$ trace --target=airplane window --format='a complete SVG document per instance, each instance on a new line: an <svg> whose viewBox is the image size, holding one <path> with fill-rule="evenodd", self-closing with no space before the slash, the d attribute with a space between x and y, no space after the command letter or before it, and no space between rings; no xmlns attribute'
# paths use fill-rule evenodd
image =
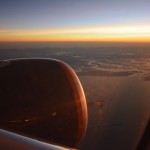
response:
<svg viewBox="0 0 150 150"><path fill-rule="evenodd" d="M146 150L150 149L150 71L150 1L146 0L63 0L26 0L22 1L16 0L1 0L0 3L0 96L0 127L15 128L15 124L21 125L18 131L25 130L33 137L35 133L42 138L55 135L56 131L43 132L41 128L32 128L35 130L30 130L21 124L29 125L29 122L35 123L37 120L38 112L34 115L29 114L33 104L40 105L35 99L42 100L41 94L45 94L45 100L40 107L44 108L42 114L46 114L51 104L47 102L48 98L47 93L53 96L49 99L61 99L67 103L69 99L74 99L73 90L70 83L65 76L64 72L58 71L63 68L54 66L50 68L57 69L54 71L50 70L44 65L35 66L30 64L27 68L23 64L13 69L3 69L10 65L8 61L1 61L2 60L26 58L35 59L41 59L45 58L63 61L72 67L81 82L85 94L88 111L88 123L86 133L84 137L80 136L81 143L75 141L80 133L76 127L82 128L79 124L75 126L74 121L78 121L79 113L83 110L76 111L74 120L71 113L73 109L69 110L69 107L66 107L68 114L53 109L48 116L53 120L57 118L59 113L69 119L73 128L69 128L68 124L62 123L60 119L57 120L70 133L70 137L65 139L65 132L61 132L56 139L63 145L67 144L70 147L76 146L80 150ZM20 105L18 112L10 109L6 114L6 108L8 103L13 108L17 108L17 104ZM58 88L63 91L54 94L52 89L47 90L44 89L50 85L57 91ZM48 125L53 127L57 125L49 122L42 128L48 129ZM54 76L58 84L54 81L49 79L49 74ZM16 103L8 102L12 97L16 100ZM35 89L39 84L43 85L41 89ZM34 69L36 70L35 77L31 76ZM86 120L84 125L82 118L82 126L86 126ZM21 90L20 95L15 91ZM62 97L64 92L67 97ZM77 102L72 104L77 107ZM13 116L16 120L10 120ZM38 69L42 70L43 76L41 73ZM20 119L22 113L24 117ZM28 74L25 79L26 71ZM24 103L20 102L21 98ZM63 89L60 85L64 85ZM32 101L32 97L36 98ZM59 103L60 107L63 103ZM3 98L4 103L1 102Z"/></svg>

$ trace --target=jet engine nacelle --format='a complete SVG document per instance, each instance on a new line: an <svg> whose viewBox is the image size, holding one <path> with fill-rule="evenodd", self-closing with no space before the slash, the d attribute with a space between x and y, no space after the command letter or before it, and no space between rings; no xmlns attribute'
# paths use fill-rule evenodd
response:
<svg viewBox="0 0 150 150"><path fill-rule="evenodd" d="M32 138L40 140L46 142L76 148L79 144L85 133L87 125L87 109L86 102L83 90L80 82L74 71L65 63L61 61L50 59L15 59L13 60L8 60L0 61L0 124L0 128L9 131Z"/></svg>

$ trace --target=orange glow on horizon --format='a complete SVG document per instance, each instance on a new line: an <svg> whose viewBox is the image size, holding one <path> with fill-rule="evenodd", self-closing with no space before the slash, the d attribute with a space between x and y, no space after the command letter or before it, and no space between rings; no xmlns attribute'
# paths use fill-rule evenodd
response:
<svg viewBox="0 0 150 150"><path fill-rule="evenodd" d="M24 30L18 29L19 30L7 29L0 29L0 42L71 42L75 41L84 42L131 42L150 42L150 25L136 26L138 25L134 26L106 26L80 27L70 27L56 28L40 29L36 29L30 30L32 29L26 30L28 29Z"/></svg>

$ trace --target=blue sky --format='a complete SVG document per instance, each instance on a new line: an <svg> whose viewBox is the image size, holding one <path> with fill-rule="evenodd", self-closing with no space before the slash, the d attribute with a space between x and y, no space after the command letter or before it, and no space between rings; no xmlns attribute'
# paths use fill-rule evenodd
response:
<svg viewBox="0 0 150 150"><path fill-rule="evenodd" d="M101 25L105 25L126 24L146 24L150 23L150 1L146 0L88 0L50 0L0 0L0 27L3 28L42 28L62 26L78 26Z"/></svg>
<svg viewBox="0 0 150 150"><path fill-rule="evenodd" d="M38 40L47 41L56 41L77 40L82 41L86 40L99 41L111 41L115 41L120 40L120 41L132 39L132 41L139 40L146 41L150 41L150 0L0 0L0 41L34 41ZM106 31L109 30L110 34ZM119 27L123 26L122 29ZM122 40L119 39L122 38Z"/></svg>

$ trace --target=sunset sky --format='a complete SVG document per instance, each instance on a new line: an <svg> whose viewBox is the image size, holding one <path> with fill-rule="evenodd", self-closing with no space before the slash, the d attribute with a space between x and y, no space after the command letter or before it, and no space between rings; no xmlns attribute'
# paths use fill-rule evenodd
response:
<svg viewBox="0 0 150 150"><path fill-rule="evenodd" d="M21 41L89 41L126 42L150 42L150 0L58 0L0 0L0 42Z"/></svg>

